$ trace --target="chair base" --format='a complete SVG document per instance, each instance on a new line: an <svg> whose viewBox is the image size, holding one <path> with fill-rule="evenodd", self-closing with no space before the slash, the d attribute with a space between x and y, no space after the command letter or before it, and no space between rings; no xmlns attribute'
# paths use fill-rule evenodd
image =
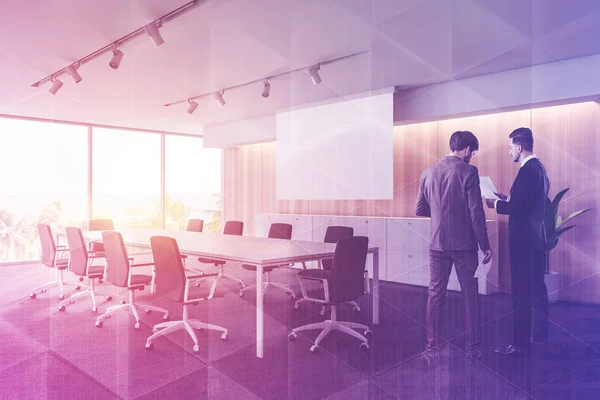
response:
<svg viewBox="0 0 600 400"><path fill-rule="evenodd" d="M111 314L123 309L127 309L129 312L135 319L134 329L139 330L141 326L139 316L139 310L143 310L147 313L153 311L164 313L163 319L167 320L169 317L169 311L165 309L158 307L147 305L139 305L135 303L134 291L130 289L130 298L128 303L121 304L109 307L104 313L97 317L95 325L100 329L103 325L103 320L110 318Z"/></svg>
<svg viewBox="0 0 600 400"><path fill-rule="evenodd" d="M183 319L179 321L166 322L155 325L153 329L153 333L147 340L145 347L148 349L153 349L153 342L160 337L179 330L185 330L194 342L193 351L198 353L199 349L198 340L194 329L203 330L203 329L214 330L222 332L221 339L226 341L228 334L228 329L215 325L188 318L188 312L187 305L184 305L184 312Z"/></svg>
<svg viewBox="0 0 600 400"><path fill-rule="evenodd" d="M291 295L292 299L296 298L295 294L292 289L288 286L282 283L276 282L272 282L270 279L270 271L265 272L265 280L263 284L262 290L264 295L269 287L277 288L285 292L290 295ZM256 284L254 284L244 288L240 290L239 295L241 298L245 292L251 290L256 290Z"/></svg>
<svg viewBox="0 0 600 400"><path fill-rule="evenodd" d="M316 302L311 299L307 298L303 298L296 300L296 301L293 308L298 309L300 304L305 302L314 303ZM345 303L341 303L343 304L347 304L353 307L353 310L360 313L361 309L356 301L352 301ZM320 315L325 315L325 313L327 306L323 305L321 308Z"/></svg>
<svg viewBox="0 0 600 400"><path fill-rule="evenodd" d="M97 313L97 308L96 295L100 294L95 291L95 280L90 278L89 281L90 281L89 288L86 290L75 293L60 302L58 307L59 311L65 311L67 305L74 303L76 298L90 295L93 305L92 308L92 313ZM101 293L106 299L108 301L112 300L112 296L108 295L109 294Z"/></svg>
<svg viewBox="0 0 600 400"><path fill-rule="evenodd" d="M369 347L369 343L367 336L372 335L372 333L366 325L356 323L347 321L337 321L337 310L335 305L331 305L332 312L331 319L323 322L309 324L295 328L291 332L288 336L290 340L296 340L298 331L299 332L316 329L322 329L311 348L312 353L317 351L322 340L330 333L335 330L339 331L361 340L361 348L368 349ZM357 329L364 330L364 336L354 330Z"/></svg>
<svg viewBox="0 0 600 400"><path fill-rule="evenodd" d="M80 290L82 287L87 288L87 286L75 283L69 282L64 281L63 274L63 270L58 270L57 268L56 273L56 277L54 281L49 282L37 287L31 291L30 297L33 299L37 297L37 292L43 293L47 291L48 288L58 286L59 288L59 299L62 300L65 298L64 293L64 286L75 286L75 290Z"/></svg>
<svg viewBox="0 0 600 400"><path fill-rule="evenodd" d="M208 298L208 299L212 299L216 290L217 283L221 279L228 279L237 282L242 288L242 289L246 287L243 281L236 277L225 274L224 270L222 265L220 272L215 276L210 276L203 278L198 279L194 284L199 287L200 282L212 277L213 281Z"/></svg>

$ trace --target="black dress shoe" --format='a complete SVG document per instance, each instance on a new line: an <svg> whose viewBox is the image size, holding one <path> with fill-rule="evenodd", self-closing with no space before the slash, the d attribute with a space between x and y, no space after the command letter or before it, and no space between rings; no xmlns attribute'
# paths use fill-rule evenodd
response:
<svg viewBox="0 0 600 400"><path fill-rule="evenodd" d="M509 345L508 347L504 348L497 348L493 351L496 353L507 355L519 354L523 354L526 350L524 348L513 345Z"/></svg>

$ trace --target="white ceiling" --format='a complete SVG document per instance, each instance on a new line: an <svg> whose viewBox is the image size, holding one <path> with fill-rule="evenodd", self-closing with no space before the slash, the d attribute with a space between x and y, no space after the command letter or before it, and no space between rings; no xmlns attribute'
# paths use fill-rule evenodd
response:
<svg viewBox="0 0 600 400"><path fill-rule="evenodd" d="M84 65L78 71L84 79L76 85L67 75L60 78L66 84L55 97L47 92L48 84L32 89L31 84L184 4L187 0L3 0L0 16L0 113L5 114L175 132L201 134L202 127L269 114L282 108L393 86L412 87L593 54L600 52L600 0L209 0L164 25L160 31L166 43L156 49L147 37L139 37L121 47L126 55L118 71L108 67L109 53ZM272 80L271 97L261 98L261 83L225 92L226 106L220 107L210 96L198 100L199 106L193 116L186 113L187 104L163 107L167 103L255 80L274 74L363 51L361 55L321 67L322 84L314 87L305 71L301 71Z"/></svg>

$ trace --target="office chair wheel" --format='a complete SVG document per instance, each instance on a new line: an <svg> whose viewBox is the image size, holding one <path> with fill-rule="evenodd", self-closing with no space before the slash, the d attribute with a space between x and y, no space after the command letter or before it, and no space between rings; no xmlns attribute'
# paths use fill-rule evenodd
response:
<svg viewBox="0 0 600 400"><path fill-rule="evenodd" d="M199 351L199 345L194 345L193 347L193 351L194 353L198 353Z"/></svg>
<svg viewBox="0 0 600 400"><path fill-rule="evenodd" d="M81 285L80 287L79 285L75 287L75 290L79 291L80 289L81 291Z"/></svg>
<svg viewBox="0 0 600 400"><path fill-rule="evenodd" d="M93 307L91 311L93 315L94 314L97 314L98 310L97 307Z"/></svg>
<svg viewBox="0 0 600 400"><path fill-rule="evenodd" d="M145 312L147 314L151 314L152 312L152 310L150 310L146 309Z"/></svg>
<svg viewBox="0 0 600 400"><path fill-rule="evenodd" d="M168 313L163 316L163 320L167 321L168 319L169 321L170 315Z"/></svg>
<svg viewBox="0 0 600 400"><path fill-rule="evenodd" d="M317 345L313 345L312 347L311 345L310 351L314 354L318 354L319 352L319 347Z"/></svg>
<svg viewBox="0 0 600 400"><path fill-rule="evenodd" d="M106 300L109 301L113 300L113 297L112 296L108 296L107 295Z"/></svg>
<svg viewBox="0 0 600 400"><path fill-rule="evenodd" d="M221 336L221 338L223 341L227 340L228 336L228 333L224 332Z"/></svg>
<svg viewBox="0 0 600 400"><path fill-rule="evenodd" d="M241 290L239 293L239 297L242 298L244 297L244 294Z"/></svg>
<svg viewBox="0 0 600 400"><path fill-rule="evenodd" d="M363 342L364 343L361 343L359 347L364 351L365 351L369 350L369 346L368 344Z"/></svg>
<svg viewBox="0 0 600 400"><path fill-rule="evenodd" d="M83 282L84 279L82 278L84 277L80 277L79 280L81 282Z"/></svg>
<svg viewBox="0 0 600 400"><path fill-rule="evenodd" d="M368 330L365 330L364 334L363 334L367 340L371 341L374 337L374 336L373 332L367 329Z"/></svg>
<svg viewBox="0 0 600 400"><path fill-rule="evenodd" d="M353 309L354 312L357 313L361 311L361 308L359 306L355 306Z"/></svg>
<svg viewBox="0 0 600 400"><path fill-rule="evenodd" d="M139 322L136 322L134 325L134 329L138 331L139 331L141 326Z"/></svg>
<svg viewBox="0 0 600 400"><path fill-rule="evenodd" d="M103 279L99 279L98 282L100 284L104 283L103 282Z"/></svg>
<svg viewBox="0 0 600 400"><path fill-rule="evenodd" d="M63 295L59 295L58 299L59 297L59 300L64 300L65 298L65 296Z"/></svg>
<svg viewBox="0 0 600 400"><path fill-rule="evenodd" d="M321 308L320 315L325 315L326 310L326 306L325 308L324 306Z"/></svg>
<svg viewBox="0 0 600 400"><path fill-rule="evenodd" d="M70 300L69 302L70 304L74 304L76 302L74 300Z"/></svg>
<svg viewBox="0 0 600 400"><path fill-rule="evenodd" d="M295 300L296 299L296 295L293 293L289 293L290 296L292 300Z"/></svg>
<svg viewBox="0 0 600 400"><path fill-rule="evenodd" d="M63 305L62 305L58 307L58 310L61 311L65 311L66 309L67 308Z"/></svg>
<svg viewBox="0 0 600 400"><path fill-rule="evenodd" d="M103 321L97 321L95 325L98 328L102 328L103 326Z"/></svg>
<svg viewBox="0 0 600 400"><path fill-rule="evenodd" d="M35 299L37 297L36 293L31 293L30 296L31 299Z"/></svg>
<svg viewBox="0 0 600 400"><path fill-rule="evenodd" d="M126 303L125 300L121 300L120 303L122 305Z"/></svg>
<svg viewBox="0 0 600 400"><path fill-rule="evenodd" d="M145 348L148 350L153 350L154 348L154 343L152 342L148 342L150 343L146 343Z"/></svg>
<svg viewBox="0 0 600 400"><path fill-rule="evenodd" d="M297 334L294 332L292 332L288 335L288 339L291 341L295 341L297 338Z"/></svg>
<svg viewBox="0 0 600 400"><path fill-rule="evenodd" d="M241 281L237 283L239 284L241 288L245 288L246 286L243 281Z"/></svg>
<svg viewBox="0 0 600 400"><path fill-rule="evenodd" d="M41 289L41 293L44 293L48 290L44 288L45 289Z"/></svg>

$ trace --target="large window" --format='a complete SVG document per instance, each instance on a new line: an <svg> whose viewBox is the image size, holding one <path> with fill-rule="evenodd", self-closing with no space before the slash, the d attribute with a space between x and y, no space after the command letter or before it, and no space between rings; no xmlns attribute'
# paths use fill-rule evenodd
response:
<svg viewBox="0 0 600 400"><path fill-rule="evenodd" d="M92 218L111 218L115 223L116 228L159 228L161 224L161 200L160 196L161 176L161 136L157 134L112 129L92 128Z"/></svg>
<svg viewBox="0 0 600 400"><path fill-rule="evenodd" d="M165 202L165 228L170 229L184 229L189 218L199 218L205 220L204 231L212 232L220 230L221 190L221 149L203 149L203 140L199 138L168 135L165 139L165 187L166 191Z"/></svg>
<svg viewBox="0 0 600 400"><path fill-rule="evenodd" d="M0 118L0 148L2 152L0 159L1 182L0 187L0 261L18 261L39 258L40 246L36 228L37 223L48 223L55 230L68 226L84 226L87 219L88 195L87 127L4 118Z"/></svg>

